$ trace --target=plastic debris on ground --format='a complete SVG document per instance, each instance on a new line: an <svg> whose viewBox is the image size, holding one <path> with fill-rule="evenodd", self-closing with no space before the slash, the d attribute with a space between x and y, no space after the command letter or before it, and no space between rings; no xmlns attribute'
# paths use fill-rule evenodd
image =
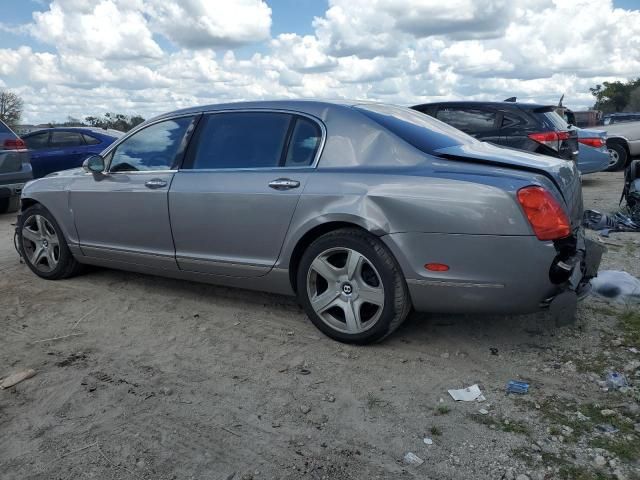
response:
<svg viewBox="0 0 640 480"><path fill-rule="evenodd" d="M34 369L29 369L14 374L7 377L0 383L0 389L4 389L9 388L29 378L33 377L36 373Z"/></svg>
<svg viewBox="0 0 640 480"><path fill-rule="evenodd" d="M448 392L452 398L456 401L463 401L467 402L472 401L482 401L486 400L477 384L471 386L466 388L454 390L448 390Z"/></svg>
<svg viewBox="0 0 640 480"><path fill-rule="evenodd" d="M527 394L529 390L529 384L525 382L513 380L511 380L506 384L506 389L507 393L522 394Z"/></svg>
<svg viewBox="0 0 640 480"><path fill-rule="evenodd" d="M609 390L618 390L622 388L628 387L629 385L626 378L623 374L616 372L608 372L605 379L606 383Z"/></svg>
<svg viewBox="0 0 640 480"><path fill-rule="evenodd" d="M608 433L612 434L616 433L620 430L614 426L610 424L599 424L601 425L597 425L597 429L602 432L604 433Z"/></svg>
<svg viewBox="0 0 640 480"><path fill-rule="evenodd" d="M432 445L433 444L433 440L431 438L425 437L423 440L424 444L428 445Z"/></svg>
<svg viewBox="0 0 640 480"><path fill-rule="evenodd" d="M404 461L406 464L419 466L423 464L425 460L423 460L412 452L407 452L404 457Z"/></svg>
<svg viewBox="0 0 640 480"><path fill-rule="evenodd" d="M625 303L629 301L640 301L640 280L631 275L626 272L611 270L599 271L597 277L591 280L592 291L600 296L620 302Z"/></svg>

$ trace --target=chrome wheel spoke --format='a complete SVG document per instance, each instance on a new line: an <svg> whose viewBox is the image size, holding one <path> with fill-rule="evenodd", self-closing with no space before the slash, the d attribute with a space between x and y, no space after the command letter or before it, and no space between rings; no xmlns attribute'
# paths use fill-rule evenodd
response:
<svg viewBox="0 0 640 480"><path fill-rule="evenodd" d="M384 292L382 288L376 287L372 287L363 282L358 284L358 298L362 303L367 303L381 307L384 303Z"/></svg>
<svg viewBox="0 0 640 480"><path fill-rule="evenodd" d="M46 237L47 233L44 223L43 217L39 215L36 215L35 218L36 224L38 228L38 231L41 237Z"/></svg>
<svg viewBox="0 0 640 480"><path fill-rule="evenodd" d="M335 290L336 289L329 288L322 294L318 295L311 299L311 304L314 309L317 313L321 313L336 305L340 292Z"/></svg>
<svg viewBox="0 0 640 480"><path fill-rule="evenodd" d="M45 253L44 248L40 247L36 247L38 248L35 248L30 258L30 261L33 266L37 265L42 259L46 254Z"/></svg>
<svg viewBox="0 0 640 480"><path fill-rule="evenodd" d="M23 238L35 243L41 241L42 239L39 233L32 230L26 227L24 227L22 231L22 234Z"/></svg>
<svg viewBox="0 0 640 480"><path fill-rule="evenodd" d="M361 265L364 258L361 254L353 250L349 250L348 253L346 263L345 262L346 275L349 280L353 280L356 275L360 270Z"/></svg>
<svg viewBox="0 0 640 480"><path fill-rule="evenodd" d="M328 282L337 282L338 280L339 273L336 268L331 265L326 259L319 256L315 259L311 265L311 269L324 278Z"/></svg>
<svg viewBox="0 0 640 480"><path fill-rule="evenodd" d="M362 329L362 325L359 312L359 308L352 301L348 301L343 304L341 308L343 309L345 317L346 325L348 330L353 333L359 333Z"/></svg>

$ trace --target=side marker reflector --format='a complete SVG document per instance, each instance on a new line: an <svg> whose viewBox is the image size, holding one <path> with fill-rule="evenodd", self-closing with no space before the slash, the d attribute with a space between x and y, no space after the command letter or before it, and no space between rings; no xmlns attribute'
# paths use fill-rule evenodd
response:
<svg viewBox="0 0 640 480"><path fill-rule="evenodd" d="M429 263L424 265L425 269L429 270L430 271L440 272L444 272L449 270L449 266L445 264L439 263Z"/></svg>

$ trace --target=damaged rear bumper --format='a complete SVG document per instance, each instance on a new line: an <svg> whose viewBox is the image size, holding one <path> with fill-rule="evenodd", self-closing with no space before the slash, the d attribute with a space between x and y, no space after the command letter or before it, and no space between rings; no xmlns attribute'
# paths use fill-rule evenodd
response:
<svg viewBox="0 0 640 480"><path fill-rule="evenodd" d="M553 307L553 311L561 311L561 315L571 315L570 308L560 308L564 303L575 310L578 299L588 293L589 280L596 275L604 249L601 244L585 237L583 229L577 229L573 236L561 244L540 241L534 236L512 236L449 234L409 232L389 234L381 237L397 259L405 276L414 309L418 311L452 313L513 314L530 313ZM423 266L430 262L444 263L451 268L445 272L429 272Z"/></svg>

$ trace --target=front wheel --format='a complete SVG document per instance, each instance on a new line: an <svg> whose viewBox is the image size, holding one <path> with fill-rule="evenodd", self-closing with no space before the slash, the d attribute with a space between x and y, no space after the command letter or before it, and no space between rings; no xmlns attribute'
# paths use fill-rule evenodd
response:
<svg viewBox="0 0 640 480"><path fill-rule="evenodd" d="M28 208L21 214L18 226L18 243L21 254L26 264L34 273L42 278L53 280L68 278L80 272L81 266L75 259L69 249L59 226L55 219L47 209L37 204Z"/></svg>
<svg viewBox="0 0 640 480"><path fill-rule="evenodd" d="M405 281L398 264L382 242L366 232L356 229L342 229L323 235L311 244L302 256L297 275L297 291L299 300L313 324L328 336L341 342L363 344L381 340L400 326L410 310L410 301Z"/></svg>
<svg viewBox="0 0 640 480"><path fill-rule="evenodd" d="M627 152L623 145L616 143L612 143L607 147L610 158L609 164L605 171L617 171L622 169L625 167L627 160Z"/></svg>

